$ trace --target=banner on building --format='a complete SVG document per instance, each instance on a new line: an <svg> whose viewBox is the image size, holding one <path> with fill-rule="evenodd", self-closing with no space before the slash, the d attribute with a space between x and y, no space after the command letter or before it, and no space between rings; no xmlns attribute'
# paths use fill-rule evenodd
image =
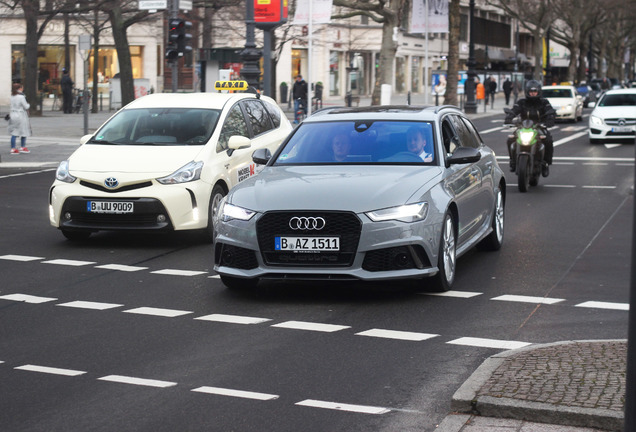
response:
<svg viewBox="0 0 636 432"><path fill-rule="evenodd" d="M309 4L311 1L312 17L313 15L312 24L328 24L331 20L332 0L297 0L296 5L296 11L292 25L309 25L309 12L310 6Z"/></svg>
<svg viewBox="0 0 636 432"><path fill-rule="evenodd" d="M411 18L411 33L427 33L427 14L428 16L428 33L449 33L449 0L413 0L413 4ZM428 4L428 10L426 10L426 4Z"/></svg>

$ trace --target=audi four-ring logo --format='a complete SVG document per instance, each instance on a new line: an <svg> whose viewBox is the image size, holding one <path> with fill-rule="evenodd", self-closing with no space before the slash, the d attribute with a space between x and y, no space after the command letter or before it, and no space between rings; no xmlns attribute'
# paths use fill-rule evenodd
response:
<svg viewBox="0 0 636 432"><path fill-rule="evenodd" d="M326 224L325 220L321 217L292 217L289 222L289 227L294 230L320 230L324 228Z"/></svg>

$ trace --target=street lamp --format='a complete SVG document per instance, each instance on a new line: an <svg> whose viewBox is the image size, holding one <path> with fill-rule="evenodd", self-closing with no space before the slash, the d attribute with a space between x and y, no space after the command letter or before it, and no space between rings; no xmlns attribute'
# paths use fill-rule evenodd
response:
<svg viewBox="0 0 636 432"><path fill-rule="evenodd" d="M477 112L477 105L475 99L475 78L476 74L475 67L476 63L474 53L474 10L475 2L474 0L470 0L469 5L469 24L470 28L469 35L469 52L467 64L468 70L467 72L468 76L465 85L466 103L464 109L467 114L473 114Z"/></svg>

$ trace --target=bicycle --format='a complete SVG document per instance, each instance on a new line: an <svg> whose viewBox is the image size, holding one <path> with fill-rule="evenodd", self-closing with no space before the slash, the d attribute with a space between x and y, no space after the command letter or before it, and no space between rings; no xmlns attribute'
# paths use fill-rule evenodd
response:
<svg viewBox="0 0 636 432"><path fill-rule="evenodd" d="M295 119L294 123L299 123L303 121L306 117L307 113L307 110L305 101L299 98L297 99L298 105L298 107L295 112Z"/></svg>

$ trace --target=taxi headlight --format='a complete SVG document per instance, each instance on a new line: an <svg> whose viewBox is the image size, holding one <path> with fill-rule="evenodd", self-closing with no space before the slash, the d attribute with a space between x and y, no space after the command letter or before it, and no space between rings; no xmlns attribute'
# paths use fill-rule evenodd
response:
<svg viewBox="0 0 636 432"><path fill-rule="evenodd" d="M414 204L404 205L372 211L365 213L369 218L375 222L391 220L396 220L409 223L423 220L426 218L428 210L428 202L420 202Z"/></svg>
<svg viewBox="0 0 636 432"><path fill-rule="evenodd" d="M170 184L176 184L185 183L198 180L200 176L203 165L203 161L196 162L192 161L182 167L173 173L165 177L159 178L157 180L159 183L167 185Z"/></svg>
<svg viewBox="0 0 636 432"><path fill-rule="evenodd" d="M218 213L218 218L225 222L235 219L246 221L252 218L257 212L227 203L225 199L221 202Z"/></svg>
<svg viewBox="0 0 636 432"><path fill-rule="evenodd" d="M77 179L69 173L69 164L68 159L60 163L56 171L56 179L63 182L72 183Z"/></svg>

